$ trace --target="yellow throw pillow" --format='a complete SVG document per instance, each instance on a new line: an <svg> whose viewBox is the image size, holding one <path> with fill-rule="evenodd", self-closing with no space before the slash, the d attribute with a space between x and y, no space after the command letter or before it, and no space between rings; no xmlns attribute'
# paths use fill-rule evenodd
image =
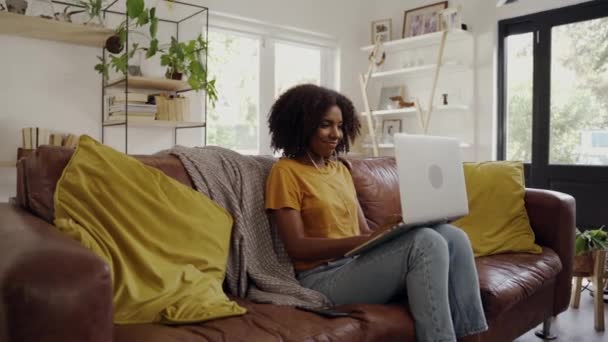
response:
<svg viewBox="0 0 608 342"><path fill-rule="evenodd" d="M452 223L464 230L467 234L472 244L475 256L482 256L510 252L518 252L541 253L541 247L534 243L535 236L529 222L524 200L525 191L523 166L522 162L500 161L494 162L472 163L464 163L464 169L470 214Z"/></svg>
<svg viewBox="0 0 608 342"><path fill-rule="evenodd" d="M186 323L242 314L247 311L228 299L222 289L229 248L232 218L224 209L207 197L173 179L157 169L147 166L135 159L101 144L89 137L83 135L74 154L58 182L55 194L55 225L63 232L77 240L103 258L111 268L113 283L114 323L146 323L153 322Z"/></svg>

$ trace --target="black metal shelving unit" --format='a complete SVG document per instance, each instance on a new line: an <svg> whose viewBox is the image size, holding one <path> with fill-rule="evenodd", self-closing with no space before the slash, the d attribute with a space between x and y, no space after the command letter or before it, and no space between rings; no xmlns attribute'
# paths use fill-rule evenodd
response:
<svg viewBox="0 0 608 342"><path fill-rule="evenodd" d="M205 21L200 26L202 35L206 41L208 37L209 19L209 11L207 7L196 4L179 1L166 0L162 0L158 2L156 14L158 18L159 22L172 24L175 25L175 38L180 42L180 26L192 20L198 19ZM117 122L106 122L105 113L105 100L108 87L115 87L102 77L101 98L101 142L105 143L106 128L124 127L124 152L129 154L129 131L130 126L137 126L141 127L146 125L141 123L137 124L129 123L128 107L129 86L129 81L132 76L127 73L121 83L124 83L125 103L125 120ZM171 121L172 124L162 125L152 124L148 127L159 127L168 126L174 129L173 136L174 144L177 144L178 132L184 129L204 129L202 133L203 135L202 144L206 144L207 98L207 94L203 92L201 102L203 122L197 122L181 123ZM104 20L113 15L123 16L128 26L130 20L127 14L126 5L126 0L114 0L102 9ZM162 92L167 93L175 94L192 91L188 86L183 88L170 90L164 89L156 91L153 89L147 89L148 95L156 95ZM76 7L83 7L81 5L59 0L51 0L55 4ZM102 60L105 63L110 53L103 46L102 51ZM168 9L167 13L159 13L158 9L161 2ZM129 33L127 37L125 44L126 53L129 54ZM204 60L205 65L207 65L208 59L207 53L205 53ZM171 17L171 11L176 18ZM163 45L164 41L159 44Z"/></svg>

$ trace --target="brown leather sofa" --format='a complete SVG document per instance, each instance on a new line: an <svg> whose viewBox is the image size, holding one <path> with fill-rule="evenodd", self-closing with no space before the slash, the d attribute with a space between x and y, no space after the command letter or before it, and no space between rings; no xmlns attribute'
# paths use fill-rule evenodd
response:
<svg viewBox="0 0 608 342"><path fill-rule="evenodd" d="M185 326L166 326L155 324L127 325L112 325L112 284L108 266L88 250L53 228L53 195L56 183L73 152L62 148L40 147L36 154L19 162L17 196L12 204L0 204L0 280L2 300L0 304L0 341L59 341L63 342L106 341L144 342L198 341L415 341L413 320L405 305L397 303L386 305L356 305L354 317L329 319L288 307L253 303L240 299L234 299L249 310L247 315ZM480 278L481 294L490 329L481 335L481 341L510 341L547 319L565 310L570 296L570 280L572 269L575 211L574 198L557 192L528 189L525 196L527 210L539 244L544 247L541 255L507 254L478 258L477 265ZM349 160L360 202L372 228L383 224L387 214L399 209L395 160L388 158ZM177 157L168 156L139 156L140 160L191 186L191 181Z"/></svg>

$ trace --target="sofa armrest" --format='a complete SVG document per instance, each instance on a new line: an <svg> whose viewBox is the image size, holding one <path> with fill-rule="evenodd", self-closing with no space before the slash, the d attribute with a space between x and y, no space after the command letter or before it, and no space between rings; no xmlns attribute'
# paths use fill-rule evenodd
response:
<svg viewBox="0 0 608 342"><path fill-rule="evenodd" d="M70 238L63 235L51 225L14 205L3 203L0 207L0 339L8 341L60 341L64 342L101 341L111 341L113 332L112 315L112 283L109 268L103 260Z"/></svg>
<svg viewBox="0 0 608 342"><path fill-rule="evenodd" d="M536 237L537 244L550 248L559 255L563 268L557 276L553 311L555 316L568 308L571 290L571 282L574 253L574 245L576 226L576 214L575 199L569 195L555 191L536 189L526 189L525 203L529 218Z"/></svg>

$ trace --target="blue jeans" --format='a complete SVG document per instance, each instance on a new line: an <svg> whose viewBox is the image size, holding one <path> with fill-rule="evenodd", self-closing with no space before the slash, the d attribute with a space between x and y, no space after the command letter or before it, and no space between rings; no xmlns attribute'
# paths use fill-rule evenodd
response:
<svg viewBox="0 0 608 342"><path fill-rule="evenodd" d="M298 279L303 286L316 290L324 294L336 305L365 303L372 304L385 304L397 296L407 295L410 310L415 322L417 341L455 341L457 337L462 337L486 330L487 326L480 296L478 278L471 246L468 238L462 230L448 224L443 224L430 228L416 228L357 257L340 259L298 274Z"/></svg>

